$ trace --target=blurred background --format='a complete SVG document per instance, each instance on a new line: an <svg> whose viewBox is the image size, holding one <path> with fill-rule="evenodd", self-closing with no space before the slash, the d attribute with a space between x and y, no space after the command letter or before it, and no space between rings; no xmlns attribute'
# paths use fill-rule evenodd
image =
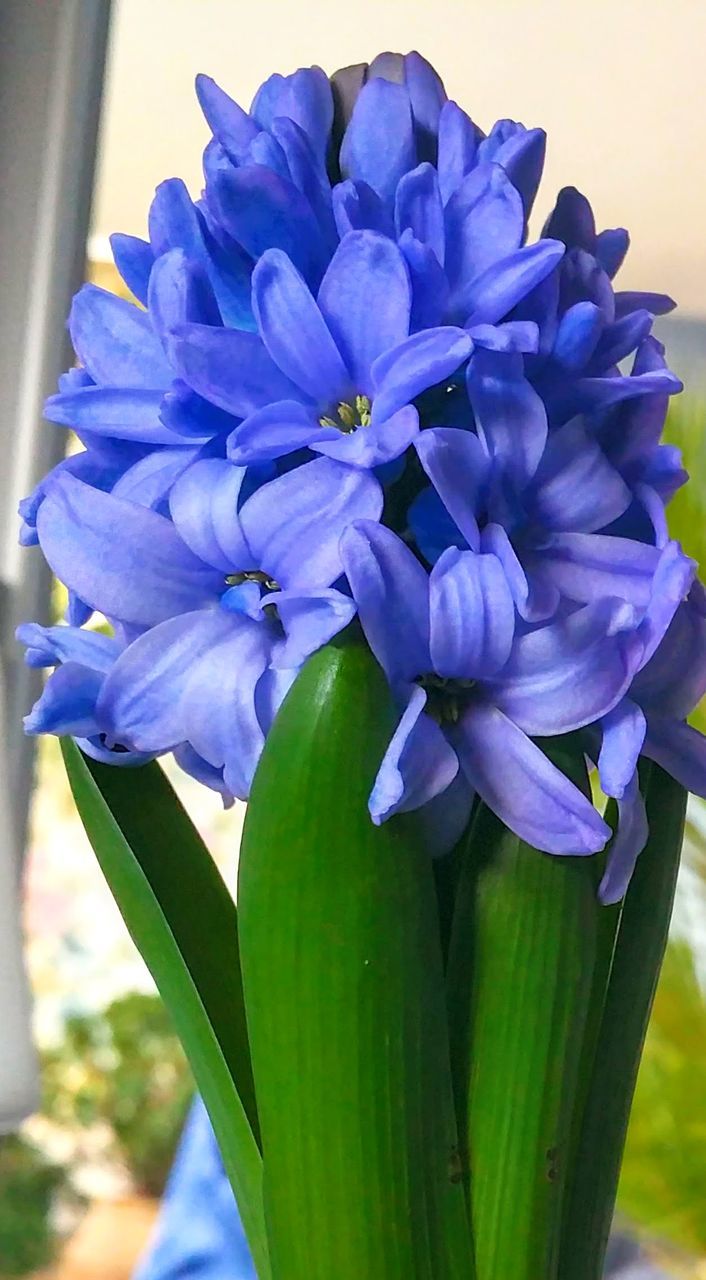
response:
<svg viewBox="0 0 706 1280"><path fill-rule="evenodd" d="M41 423L40 401L66 360L62 326L70 292L84 277L118 290L106 239L114 229L143 236L153 187L166 176L182 175L196 195L207 132L193 94L194 74L205 70L245 106L267 74L315 62L327 69L372 58L379 50L417 48L435 64L453 95L484 129L504 115L549 131L548 161L534 219L538 230L562 185L575 185L591 198L599 227L626 225L633 241L619 286L669 292L680 310L656 326L686 387L669 412L668 439L682 448L693 483L671 505L671 532L706 566L706 113L699 103L706 43L706 5L700 0L594 0L588 7L554 0L496 0L493 5L457 0L360 0L344 6L317 0L123 0L99 0L0 0L0 78L13 110L0 113L0 157L6 177L0 204L0 254L5 292L0 323L6 371L1 441L8 448L0 493L7 533L0 547L0 602L8 615L38 616L26 603L47 591L39 567L16 558L12 503L66 446L60 429ZM46 1280L127 1280L150 1232L191 1094L189 1070L148 974L134 950L75 817L55 742L42 742L34 761L19 737L8 757L17 849L24 848L24 923L41 1067L41 1110L17 1132L0 1138L0 1278L41 1275ZM640 1075L620 1192L618 1231L638 1243L652 1263L629 1265L633 1246L617 1241L614 1275L706 1277L706 805L692 799L673 930ZM230 883L234 876L242 811L221 812L218 799L180 775L172 779ZM13 727L32 698L9 655L8 719ZM25 838L25 800L33 766L35 783Z"/></svg>

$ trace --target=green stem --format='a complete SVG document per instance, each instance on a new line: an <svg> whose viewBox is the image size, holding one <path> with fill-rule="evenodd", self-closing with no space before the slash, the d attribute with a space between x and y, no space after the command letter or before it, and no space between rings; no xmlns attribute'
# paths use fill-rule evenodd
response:
<svg viewBox="0 0 706 1280"><path fill-rule="evenodd" d="M668 934L682 842L687 798L684 789L656 765L650 765L643 771L650 838L638 861L621 913L600 1026L593 1056L593 1067L573 1169L573 1178L567 1200L558 1280L599 1280L612 1219L626 1133L641 1054Z"/></svg>

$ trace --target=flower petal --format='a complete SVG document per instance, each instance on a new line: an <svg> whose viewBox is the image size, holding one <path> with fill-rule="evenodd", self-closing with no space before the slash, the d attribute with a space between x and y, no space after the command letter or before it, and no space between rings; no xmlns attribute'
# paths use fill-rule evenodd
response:
<svg viewBox="0 0 706 1280"><path fill-rule="evenodd" d="M130 291L142 304L146 306L149 278L154 260L154 255L150 244L138 237L121 233L113 233L110 237L111 249L116 268Z"/></svg>
<svg viewBox="0 0 706 1280"><path fill-rule="evenodd" d="M476 167L467 175L451 197L445 209L446 254L445 267L452 289L451 307L455 317L462 321L473 310L475 303L474 282L488 269L518 250L522 242L525 221L522 199L503 168L496 164L484 164Z"/></svg>
<svg viewBox="0 0 706 1280"><path fill-rule="evenodd" d="M366 518L377 520L381 514L383 500L382 491L376 478L367 472L344 466L333 460L320 457L263 485L249 498L240 511L241 529L252 551L256 567L264 570L286 590L327 587L338 578L342 570L339 540L342 533L353 521Z"/></svg>
<svg viewBox="0 0 706 1280"><path fill-rule="evenodd" d="M553 586L568 598L580 603L587 603L608 596L619 597L638 607L646 607L649 602L654 578L660 556L659 549L630 539L601 534L570 532L552 535L542 546L541 550L527 555L525 562L543 582Z"/></svg>
<svg viewBox="0 0 706 1280"><path fill-rule="evenodd" d="M489 475L489 461L477 437L471 432L455 428L427 428L415 439L415 448L425 472L469 547L474 550L479 550L479 537L476 517Z"/></svg>
<svg viewBox="0 0 706 1280"><path fill-rule="evenodd" d="M276 400L301 399L300 391L280 370L271 357L259 335L250 332L191 323L179 326L175 332L171 350L177 370L187 384L207 400L230 413L243 418L257 409Z"/></svg>
<svg viewBox="0 0 706 1280"><path fill-rule="evenodd" d="M545 447L548 429L546 413L542 400L524 375L522 355L476 352L469 365L467 377L468 395L475 414L477 429L490 458L500 463L507 474L512 477L518 489L522 490L536 471Z"/></svg>
<svg viewBox="0 0 706 1280"><path fill-rule="evenodd" d="M228 437L227 452L230 460L240 466L279 458L301 448L314 445L323 439L336 443L341 433L335 428L325 428L320 425L311 409L296 401L284 400L268 405L249 415Z"/></svg>
<svg viewBox="0 0 706 1280"><path fill-rule="evenodd" d="M347 626L355 615L356 607L353 601L341 592L331 589L322 589L318 591L280 592L263 597L261 604L264 610L270 605L274 606L285 633L285 642L274 652L273 663L278 668L296 668L309 656Z"/></svg>
<svg viewBox="0 0 706 1280"><path fill-rule="evenodd" d="M89 431L98 435L157 445L175 445L175 433L160 421L160 409L163 399L162 391L121 388L106 388L90 386L72 392L58 393L48 398L44 407L44 416L50 421L73 428L79 432ZM204 436L191 438L191 443L195 439L208 439Z"/></svg>
<svg viewBox="0 0 706 1280"><path fill-rule="evenodd" d="M619 817L618 828L609 845L606 869L599 887L599 900L607 906L621 901L627 890L638 857L646 845L649 834L648 822L644 802L639 789L637 774L633 774L618 805Z"/></svg>
<svg viewBox="0 0 706 1280"><path fill-rule="evenodd" d="M200 560L225 574L231 572L246 572L260 568L240 526L238 507L246 470L221 459L203 459L194 463L176 482L170 494L170 514L176 528L184 542Z"/></svg>
<svg viewBox="0 0 706 1280"><path fill-rule="evenodd" d="M395 813L417 809L447 789L458 773L458 758L439 727L424 711L426 696L421 688L415 687L410 691L407 704L380 766L369 800L369 809L374 824L379 825Z"/></svg>
<svg viewBox="0 0 706 1280"><path fill-rule="evenodd" d="M357 393L372 395L371 366L376 359L408 337L411 302L409 275L401 252L391 240L372 231L355 231L344 237L331 262L319 290L318 303L327 326L344 361Z"/></svg>
<svg viewBox="0 0 706 1280"><path fill-rule="evenodd" d="M691 793L706 799L706 737L687 723L650 715L643 753L658 764Z"/></svg>
<svg viewBox="0 0 706 1280"><path fill-rule="evenodd" d="M505 258L493 264L475 280L466 299L469 311L466 321L466 328L481 323L495 324L504 317L553 271L564 254L564 245L554 240L542 240L533 245L520 248Z"/></svg>
<svg viewBox="0 0 706 1280"><path fill-rule="evenodd" d="M390 417L398 409L414 400L417 395L453 374L465 361L472 351L472 342L463 330L450 326L444 326L415 334L399 345L378 358L371 369L375 389L374 412L379 419Z"/></svg>
<svg viewBox="0 0 706 1280"><path fill-rule="evenodd" d="M436 171L433 165L425 162L403 176L397 188L395 199L395 224L398 239L408 230L419 243L429 246L439 263L443 265L445 250L444 214Z"/></svg>
<svg viewBox="0 0 706 1280"><path fill-rule="evenodd" d="M511 651L515 625L514 602L501 563L495 556L450 548L444 552L432 570L430 578L430 647L433 670L442 677L476 680L493 676L505 665Z"/></svg>
<svg viewBox="0 0 706 1280"><path fill-rule="evenodd" d="M134 304L92 284L85 284L74 297L69 320L69 327L74 348L83 366L98 385L149 390L165 389L169 385L172 375L158 339L152 328L148 314Z"/></svg>
<svg viewBox="0 0 706 1280"><path fill-rule="evenodd" d="M314 451L356 467L375 468L401 457L419 434L419 415L413 405L407 405L382 421L374 419L371 425L348 433L321 431L311 447Z"/></svg>
<svg viewBox="0 0 706 1280"><path fill-rule="evenodd" d="M643 712L637 704L626 697L601 720L602 740L598 762L601 787L606 795L621 798L629 787L636 771L638 759L645 739L646 721Z"/></svg>
<svg viewBox="0 0 706 1280"><path fill-rule="evenodd" d="M533 519L549 531L567 532L572 531L589 533L608 526L628 509L633 495L617 470L610 463L595 440L589 434L580 420L574 418L550 436L534 479L530 501Z"/></svg>
<svg viewBox="0 0 706 1280"><path fill-rule="evenodd" d="M399 182L403 175L415 166L416 151L409 93L405 87L380 78L374 78L364 85L358 96L339 151L342 176L364 181L385 200L392 200Z"/></svg>
<svg viewBox="0 0 706 1280"><path fill-rule="evenodd" d="M587 855L600 851L605 845L611 831L589 801L521 730L496 707L480 704L469 709L459 727L456 746L461 764L471 784L486 803L515 834L537 849L561 855Z"/></svg>
<svg viewBox="0 0 706 1280"><path fill-rule="evenodd" d="M361 520L350 526L341 538L341 558L358 610L360 621L371 649L391 681L411 680L431 670L429 646L429 591L427 575L413 554L392 531L370 520Z"/></svg>
<svg viewBox="0 0 706 1280"><path fill-rule="evenodd" d="M292 182L260 164L249 164L240 168L221 169L207 186L209 204L213 206L219 222L233 239L255 260L273 247L284 252L309 281L317 284L322 271L322 243L319 228L309 203Z"/></svg>
<svg viewBox="0 0 706 1280"><path fill-rule="evenodd" d="M532 736L561 734L590 723L611 711L629 689L641 652L641 643L634 629L627 630L634 615L630 607L614 599L605 599L516 639L509 661L496 680L491 682L493 700L501 710Z"/></svg>
<svg viewBox="0 0 706 1280"><path fill-rule="evenodd" d="M264 344L279 369L312 401L324 409L346 399L350 388L350 377L334 339L305 281L287 256L277 249L264 253L253 273L253 307Z"/></svg>
<svg viewBox="0 0 706 1280"><path fill-rule="evenodd" d="M147 627L173 615L197 608L213 599L222 578L191 553L170 521L154 512L91 487L66 474L53 485L39 512L37 525L42 548L53 573L92 608L123 621Z"/></svg>
<svg viewBox="0 0 706 1280"><path fill-rule="evenodd" d="M190 673L203 655L210 655L221 640L235 635L242 623L233 615L219 609L192 611L167 620L147 631L130 644L113 667L104 683L99 704L101 722L116 739L142 751L166 751L187 739L184 715L184 693ZM219 688L225 672L216 670L214 665L213 675L215 686Z"/></svg>

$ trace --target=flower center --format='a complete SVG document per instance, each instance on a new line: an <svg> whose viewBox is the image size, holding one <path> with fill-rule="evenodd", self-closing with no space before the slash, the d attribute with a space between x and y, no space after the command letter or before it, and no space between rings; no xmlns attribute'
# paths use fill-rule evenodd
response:
<svg viewBox="0 0 706 1280"><path fill-rule="evenodd" d="M440 725L457 724L470 699L470 694L476 684L476 680L442 677L434 673L428 673L417 678L416 683L425 690L427 697L426 712Z"/></svg>
<svg viewBox="0 0 706 1280"><path fill-rule="evenodd" d="M273 592L281 590L279 584L262 570L249 570L226 575L225 582L228 587L240 586L246 582L254 582L261 586L267 592Z"/></svg>
<svg viewBox="0 0 706 1280"><path fill-rule="evenodd" d="M318 420L321 426L334 428L343 434L351 434L359 428L369 426L371 421L371 401L366 395L356 395L354 402L340 402L335 412L335 416L323 416Z"/></svg>

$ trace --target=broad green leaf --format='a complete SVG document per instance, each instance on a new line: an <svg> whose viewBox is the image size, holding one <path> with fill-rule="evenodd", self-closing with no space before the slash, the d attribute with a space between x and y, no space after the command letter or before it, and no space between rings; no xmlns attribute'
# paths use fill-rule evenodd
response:
<svg viewBox="0 0 706 1280"><path fill-rule="evenodd" d="M478 1280L552 1280L556 1273L560 1237L562 1205L580 1051L588 1013L595 955L598 908L590 859L542 854L517 838L486 808L482 806L470 831L458 886L447 975L454 1081L456 1085L459 1129L464 1135L469 1171L469 1198ZM556 760L572 773L575 761L568 756Z"/></svg>
<svg viewBox="0 0 706 1280"><path fill-rule="evenodd" d="M85 757L71 739L62 739L62 751L74 799L99 862L132 937L148 965L174 1021L210 1115L261 1280L270 1276L262 1203L262 1162L257 1140L258 1129L241 985L236 910L217 868L159 766L155 763L133 770L114 768Z"/></svg>
<svg viewBox="0 0 706 1280"><path fill-rule="evenodd" d="M566 1207L559 1280L598 1280L602 1273L604 1255L612 1218L627 1127L637 1074L657 981L667 941L683 835L687 795L682 787L656 765L647 763L642 772L650 831L649 842L639 857L620 916L600 1028L596 1042L592 1073Z"/></svg>
<svg viewBox="0 0 706 1280"><path fill-rule="evenodd" d="M368 795L397 718L384 677L366 646L353 638L319 651L304 667L271 729L253 785L241 850L239 892L241 955L248 1024L263 1141L265 1205L273 1273L280 1280L471 1280L473 1270L465 1204L459 1174L435 888L430 862L417 843L414 816L374 826L367 810Z"/></svg>

